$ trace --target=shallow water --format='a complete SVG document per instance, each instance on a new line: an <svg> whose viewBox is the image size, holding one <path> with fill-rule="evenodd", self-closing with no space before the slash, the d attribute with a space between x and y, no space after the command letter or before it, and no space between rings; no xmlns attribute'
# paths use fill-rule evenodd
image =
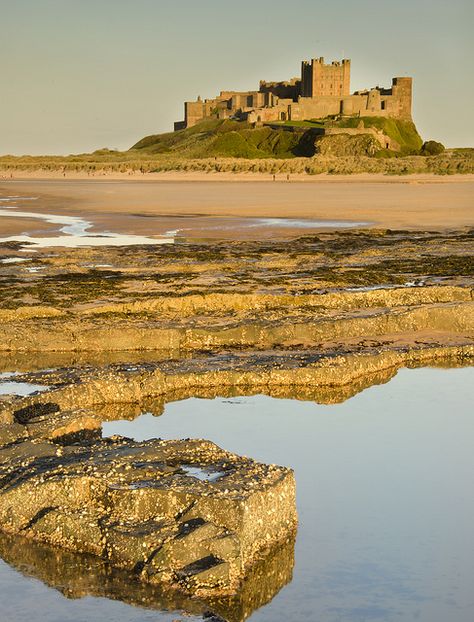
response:
<svg viewBox="0 0 474 622"><path fill-rule="evenodd" d="M370 223L364 222L334 220L295 219L286 218L257 218L253 219L247 219L246 225L250 227L274 227L297 228L354 228L368 225Z"/></svg>
<svg viewBox="0 0 474 622"><path fill-rule="evenodd" d="M250 229L297 229L338 229L357 228L369 225L371 223L363 222L336 220L306 219L276 218L265 218L253 217L245 218L227 217L207 217L204 219L189 217L185 220L194 226L178 228L172 231L166 233L180 238L185 238L191 234L194 236L199 232L203 235L209 231L221 231L225 237L225 232Z"/></svg>
<svg viewBox="0 0 474 622"><path fill-rule="evenodd" d="M0 263L7 264L19 263L31 261L33 259L31 258L11 257L12 258L8 258L0 260Z"/></svg>
<svg viewBox="0 0 474 622"><path fill-rule="evenodd" d="M32 394L38 392L46 391L50 387L43 385L39 385L31 383L10 381L7 379L12 376L3 376L8 380L4 380L0 374L0 376L0 395L8 395L27 396Z"/></svg>
<svg viewBox="0 0 474 622"><path fill-rule="evenodd" d="M7 210L4 205L0 210L0 217L13 217L43 220L51 224L64 225L58 230L64 235L53 235L49 237L41 237L25 235L16 235L0 238L0 243L14 241L30 245L39 248L56 247L60 246L73 248L84 246L116 246L139 245L152 245L175 242L172 237L165 237L157 239L144 236L106 232L94 235L87 232L94 224L81 218L62 215L35 213L37 212L9 211L16 206L12 206Z"/></svg>
<svg viewBox="0 0 474 622"><path fill-rule="evenodd" d="M364 621L470 622L474 617L472 541L474 534L474 453L472 449L474 437L474 368L450 370L436 369L402 370L391 382L371 388L341 404L326 406L294 400L280 400L263 396L211 400L195 398L168 404L160 418L147 413L135 420L104 423L104 434L119 433L139 439L154 437L171 438L193 437L208 438L224 448L266 462L287 465L295 469L300 523L295 551L296 561L292 580L269 604L251 614L251 622ZM106 599L88 598L70 601L37 580L25 579L0 561L0 600L4 622L19 622L24 620L81 622L87 620L114 619L118 622L145 620L191 620L177 613L172 615L146 611Z"/></svg>
<svg viewBox="0 0 474 622"><path fill-rule="evenodd" d="M225 475L225 471L212 471L209 469L205 469L189 465L183 465L181 468L186 474L197 479L201 481L207 481L211 482L215 481L224 475Z"/></svg>
<svg viewBox="0 0 474 622"><path fill-rule="evenodd" d="M193 226L165 231L158 237L151 237L139 235L113 233L106 231L99 234L91 234L89 230L94 226L92 222L79 217L56 214L23 211L17 209L22 201L35 200L35 197L8 197L0 199L0 232L1 230L1 217L33 219L39 219L51 224L60 225L59 231L60 235L52 235L45 237L26 235L14 235L0 238L0 243L13 242L19 242L24 244L26 248L33 248L103 246L154 245L159 244L174 243L176 238L184 238L197 227L197 231L233 231L237 228L247 229L256 228L267 228L310 229L333 228L341 229L365 226L370 223L339 220L292 219L288 218L243 218L223 217L205 218L205 225L200 219L190 216L185 220ZM161 216L156 216L154 221L159 221Z"/></svg>

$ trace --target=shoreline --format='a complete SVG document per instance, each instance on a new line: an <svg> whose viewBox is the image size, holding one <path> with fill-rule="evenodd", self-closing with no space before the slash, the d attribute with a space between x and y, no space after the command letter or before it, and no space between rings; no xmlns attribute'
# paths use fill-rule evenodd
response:
<svg viewBox="0 0 474 622"><path fill-rule="evenodd" d="M4 171L0 171L0 183L31 181L82 181L98 182L115 181L133 181L148 182L152 181L209 182L228 182L313 183L372 183L395 184L427 183L434 184L467 183L474 182L474 173L441 175L433 173L410 173L406 174L366 173L338 174L322 173L314 175L306 173L275 173L275 181L271 173L254 172L180 171L142 172L135 171L131 172L101 171L90 174L80 171L67 171L65 175L61 170L49 171L40 170L19 172L8 170Z"/></svg>
<svg viewBox="0 0 474 622"><path fill-rule="evenodd" d="M361 223L363 228L378 229L436 230L474 227L474 174L466 178L452 177L438 179L424 175L411 178L395 178L366 174L355 177L324 176L308 183L295 180L264 183L269 177L257 173L257 179L246 174L243 182L228 178L229 174L160 173L158 178L132 179L49 178L0 181L0 197L18 196L38 198L27 203L27 212L62 215L92 222L91 233L112 232L124 234L160 236L169 231L183 231L186 238L257 239L277 237L293 238L322 230L339 229L330 222ZM33 222L27 227L26 219L15 218L15 208L0 223L1 238L7 234L7 227L16 234L23 228L25 232L37 228ZM266 226L248 226L249 218L269 220ZM292 226L302 220L312 221L315 225ZM274 219L288 219L287 226L278 226ZM23 211L22 199L17 198L17 207Z"/></svg>

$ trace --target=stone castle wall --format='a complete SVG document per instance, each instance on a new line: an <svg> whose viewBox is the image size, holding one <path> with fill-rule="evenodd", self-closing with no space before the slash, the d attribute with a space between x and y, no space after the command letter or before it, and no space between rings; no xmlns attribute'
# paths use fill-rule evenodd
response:
<svg viewBox="0 0 474 622"><path fill-rule="evenodd" d="M203 100L199 98L193 102L185 102L185 120L175 123L175 131L196 125L205 118L232 118L257 124L276 121L297 121L325 118L329 116L381 116L411 120L413 80L409 77L393 77L391 89L377 87L350 95L350 76L351 62L348 58L325 65L323 57L310 61L303 61L301 68L301 79L297 78L284 82L272 82L260 81L259 91L223 91L216 98Z"/></svg>

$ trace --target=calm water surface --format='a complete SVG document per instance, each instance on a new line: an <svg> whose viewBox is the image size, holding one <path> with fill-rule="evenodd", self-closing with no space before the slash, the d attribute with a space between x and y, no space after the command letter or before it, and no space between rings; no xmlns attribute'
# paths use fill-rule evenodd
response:
<svg viewBox="0 0 474 622"><path fill-rule="evenodd" d="M272 601L251 615L252 622L315 621L334 622L398 621L441 622L471 622L474 618L474 498L474 408L474 368L450 370L431 369L403 370L389 384L373 387L342 404L326 406L294 400L280 400L263 396L212 400L194 399L169 404L161 417L146 414L132 422L112 422L104 425L104 434L120 433L138 439L192 437L209 438L226 449L264 461L293 467L296 475L300 523L296 545L293 580L275 596ZM22 622L33 617L36 622L80 622L113 619L117 622L191 620L196 618L150 611L106 599L88 598L70 601L36 579L28 579L0 561L0 619L4 622Z"/></svg>
<svg viewBox="0 0 474 622"><path fill-rule="evenodd" d="M158 233L159 237L151 237L138 235L115 233L104 231L100 233L91 233L94 223L83 218L69 215L17 210L26 201L34 201L39 197L0 196L0 234L2 228L1 217L27 219L28 223L37 219L59 226L59 235L50 234L46 237L27 234L0 237L0 243L19 242L25 245L22 250L33 250L37 248L66 247L72 248L81 247L146 245L173 244L176 236L185 237L191 231L199 230L206 231L215 230L224 232L238 228L275 228L308 229L333 228L342 229L363 227L371 223L350 221L278 218L245 218L225 217L197 218L192 216L186 219L193 227L182 227ZM0 261L4 263L16 263L26 261L30 258L12 257ZM160 222L160 215L153 218L155 225ZM179 218L174 224L180 223L183 219ZM28 230L31 224L25 225ZM167 216L163 220L170 220ZM38 268L31 268L35 272Z"/></svg>

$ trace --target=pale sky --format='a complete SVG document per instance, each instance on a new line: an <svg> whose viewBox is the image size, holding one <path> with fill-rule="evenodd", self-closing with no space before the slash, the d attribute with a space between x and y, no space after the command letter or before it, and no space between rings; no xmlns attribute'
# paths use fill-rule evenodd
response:
<svg viewBox="0 0 474 622"><path fill-rule="evenodd" d="M62 154L86 152L104 147L125 149L146 135L172 130L173 121L183 119L183 101L214 96L221 90L257 89L259 79L284 80L299 75L301 60L324 56L327 62L345 57L352 59L351 89L390 85L392 76L414 76L414 119L423 138L439 140L448 146L474 146L473 102L474 4L471 0L291 0L239 0L235 2L211 0L0 0L0 154Z"/></svg>

